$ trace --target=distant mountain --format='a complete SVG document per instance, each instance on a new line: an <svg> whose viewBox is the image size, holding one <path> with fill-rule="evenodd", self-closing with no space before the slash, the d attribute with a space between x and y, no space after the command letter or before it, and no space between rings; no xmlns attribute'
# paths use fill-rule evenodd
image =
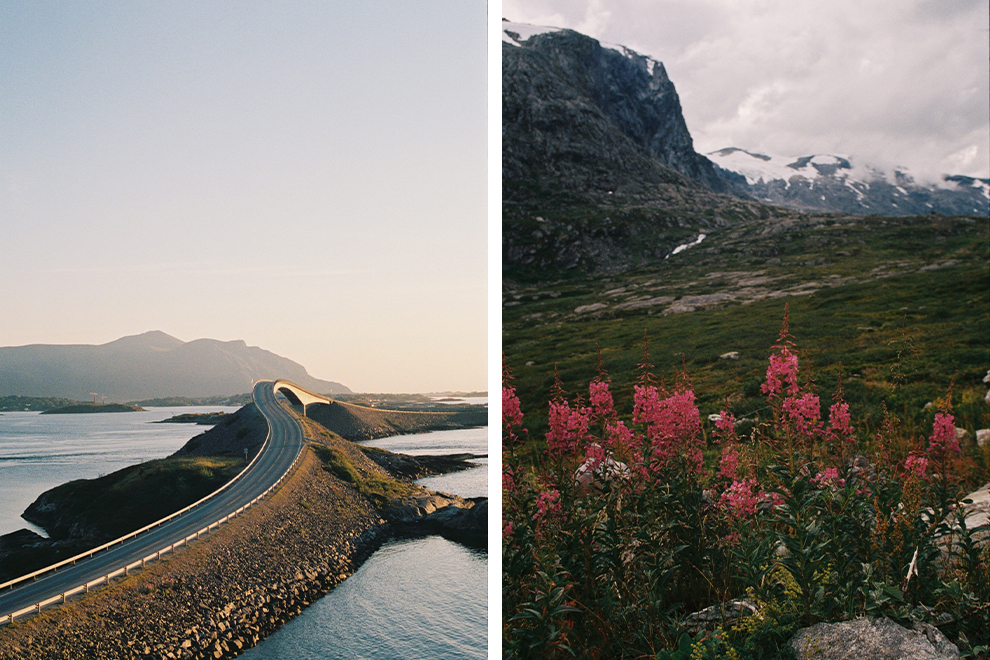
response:
<svg viewBox="0 0 990 660"><path fill-rule="evenodd" d="M315 392L330 393L351 392L342 384L312 378L300 364L257 347L250 347L242 340L223 342L211 338L185 342L162 332L153 331L100 345L35 345L0 348L0 396L14 395L56 397L83 401L95 392L108 401L122 402L167 397L184 397L191 398L230 395L250 392L253 382L262 379L285 378Z"/></svg>
<svg viewBox="0 0 990 660"><path fill-rule="evenodd" d="M961 176L945 176L938 184L918 184L906 169L885 170L858 163L853 157L815 154L798 157L773 156L731 147L708 153L724 178L731 182L738 194L747 195L764 202L807 211L838 212L859 215L877 215L892 216L937 214L987 216L990 212L990 180Z"/></svg>
<svg viewBox="0 0 990 660"><path fill-rule="evenodd" d="M503 243L504 274L511 279L553 278L568 272L610 272L669 255L675 248L698 235L743 219L775 213L760 204L723 194L734 190L707 158L695 152L676 91L662 63L624 47L604 43L573 31L507 22L502 23Z"/></svg>

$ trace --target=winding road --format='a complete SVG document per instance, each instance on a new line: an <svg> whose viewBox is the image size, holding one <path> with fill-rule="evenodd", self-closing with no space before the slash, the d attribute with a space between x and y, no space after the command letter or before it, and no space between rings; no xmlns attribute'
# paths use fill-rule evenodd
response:
<svg viewBox="0 0 990 660"><path fill-rule="evenodd" d="M132 537L110 543L109 547L55 569L44 569L36 573L35 579L20 579L0 586L0 625L10 622L15 618L41 609L39 605L64 602L64 596L85 591L114 576L158 557L226 520L270 491L286 476L300 455L304 445L303 432L298 420L276 400L276 390L283 390L291 401L298 401L300 397L327 400L286 381L261 381L253 388L253 400L269 423L269 435L260 452L244 471L218 491L178 515L161 521Z"/></svg>

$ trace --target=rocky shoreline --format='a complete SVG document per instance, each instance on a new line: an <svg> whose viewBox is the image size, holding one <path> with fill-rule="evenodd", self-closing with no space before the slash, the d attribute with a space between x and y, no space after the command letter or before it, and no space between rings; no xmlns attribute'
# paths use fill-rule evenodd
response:
<svg viewBox="0 0 990 660"><path fill-rule="evenodd" d="M466 500L424 490L382 515L356 490L326 470L310 449L291 478L277 493L247 514L172 557L87 596L0 630L0 660L27 658L94 658L99 660L149 658L231 658L265 638L345 579L373 552L398 529L433 533L448 527L453 538L461 527L467 538L480 536L478 530L470 531L470 526L486 522L487 502Z"/></svg>

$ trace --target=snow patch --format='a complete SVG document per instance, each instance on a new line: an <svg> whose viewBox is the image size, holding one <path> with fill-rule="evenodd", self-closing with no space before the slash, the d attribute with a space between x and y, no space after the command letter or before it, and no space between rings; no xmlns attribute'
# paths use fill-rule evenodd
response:
<svg viewBox="0 0 990 660"><path fill-rule="evenodd" d="M685 244L680 245L675 248L667 258L672 255L675 255L695 245L699 244L706 238L706 234L701 233L695 241L691 243Z"/></svg>
<svg viewBox="0 0 990 660"><path fill-rule="evenodd" d="M519 46L532 37L541 34L560 31L560 28L544 26L538 26L521 23L515 23L504 21L502 23L502 42L515 46Z"/></svg>

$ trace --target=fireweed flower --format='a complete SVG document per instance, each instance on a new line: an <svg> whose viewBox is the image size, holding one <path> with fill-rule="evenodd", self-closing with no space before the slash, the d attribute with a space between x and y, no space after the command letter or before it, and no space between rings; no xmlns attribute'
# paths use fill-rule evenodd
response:
<svg viewBox="0 0 990 660"><path fill-rule="evenodd" d="M959 442L955 434L954 418L952 414L936 413L935 418L932 436L929 437L930 442L928 453L931 458L935 460L939 460L945 456L947 452L951 452L957 455L961 453Z"/></svg>
<svg viewBox="0 0 990 660"><path fill-rule="evenodd" d="M818 489L822 489L828 486L836 486L841 488L845 486L845 479L839 477L837 469L833 467L831 468L826 468L824 472L819 473L810 479L812 485Z"/></svg>
<svg viewBox="0 0 990 660"><path fill-rule="evenodd" d="M615 419L616 415L614 408L613 398L609 390L609 383L606 381L596 381L589 383L589 399L591 414L594 419L605 421Z"/></svg>
<svg viewBox="0 0 990 660"><path fill-rule="evenodd" d="M797 435L811 439L822 432L822 423L820 417L820 404L819 397L810 393L806 393L800 397L790 397L784 400L782 407L787 421L792 427Z"/></svg>
<svg viewBox="0 0 990 660"><path fill-rule="evenodd" d="M907 458L904 466L906 471L913 473L920 477L925 478L927 473L929 460L925 457L913 452Z"/></svg>
<svg viewBox="0 0 990 660"><path fill-rule="evenodd" d="M754 490L757 485L756 479L751 478L740 481L734 481L721 496L720 503L732 516L740 519L754 517L756 510L759 499Z"/></svg>
<svg viewBox="0 0 990 660"><path fill-rule="evenodd" d="M786 390L787 394L793 397L797 395L798 391L797 377L798 369L798 358L785 345L778 354L772 354L769 359L769 365L767 371L767 381L761 385L761 390L769 397L776 397Z"/></svg>
<svg viewBox="0 0 990 660"><path fill-rule="evenodd" d="M511 444L516 438L515 429L521 426L523 417L519 400L515 392L515 388L503 386L502 391L502 423L504 438Z"/></svg>
<svg viewBox="0 0 990 660"><path fill-rule="evenodd" d="M552 518L559 517L562 512L560 501L560 494L557 489L553 488L539 493L536 503L536 512L533 516L534 521L540 522Z"/></svg>
<svg viewBox="0 0 990 660"><path fill-rule="evenodd" d="M572 453L587 436L590 422L588 409L579 407L572 409L566 400L550 402L549 411L549 430L546 435L549 452L554 455L560 455Z"/></svg>
<svg viewBox="0 0 990 660"><path fill-rule="evenodd" d="M637 385L635 388L633 422L646 425L646 434L651 446L653 464L660 469L677 456L683 456L696 471L700 471L702 466L702 456L700 448L700 436L701 426L700 415L696 405L694 392L690 389L681 390L663 399L657 389L651 385Z"/></svg>
<svg viewBox="0 0 990 660"><path fill-rule="evenodd" d="M739 476L739 452L733 444L723 447L720 463L719 476L731 481L737 480Z"/></svg>
<svg viewBox="0 0 990 660"><path fill-rule="evenodd" d="M717 422L715 423L716 429L715 435L717 440L722 441L734 441L738 439L735 429L735 419L731 412L721 411Z"/></svg>
<svg viewBox="0 0 990 660"><path fill-rule="evenodd" d="M838 441L843 440L848 443L854 443L853 430L848 404L840 400L835 403L830 407L829 414L829 424L828 435L834 441Z"/></svg>
<svg viewBox="0 0 990 660"><path fill-rule="evenodd" d="M511 492L514 488L514 473L511 467L504 465L503 469L502 480L502 488L507 491Z"/></svg>

